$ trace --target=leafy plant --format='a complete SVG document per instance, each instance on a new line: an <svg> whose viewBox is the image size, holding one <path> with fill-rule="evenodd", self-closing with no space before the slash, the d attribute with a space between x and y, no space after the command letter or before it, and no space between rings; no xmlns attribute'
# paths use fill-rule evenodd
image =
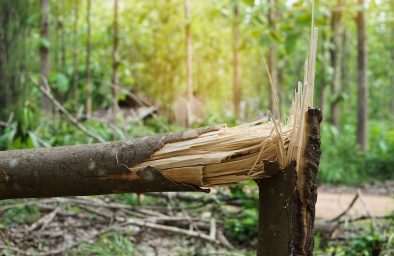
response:
<svg viewBox="0 0 394 256"><path fill-rule="evenodd" d="M226 219L225 226L225 233L226 237L238 244L253 246L257 243L257 232L258 212L258 208L246 208L237 216L232 216Z"/></svg>
<svg viewBox="0 0 394 256"><path fill-rule="evenodd" d="M91 244L87 243L81 244L77 249L70 252L67 254L72 255L78 254L81 255L100 255L104 256L111 255L139 255L143 254L143 251L134 245L130 238L130 234L126 235L118 234L108 235L103 236L96 242Z"/></svg>

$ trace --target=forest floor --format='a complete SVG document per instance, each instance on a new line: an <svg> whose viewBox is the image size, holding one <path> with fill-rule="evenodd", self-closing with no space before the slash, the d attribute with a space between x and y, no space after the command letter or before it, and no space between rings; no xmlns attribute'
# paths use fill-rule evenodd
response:
<svg viewBox="0 0 394 256"><path fill-rule="evenodd" d="M0 204L0 255L254 255L254 244L247 240L242 242L229 240L236 247L232 249L225 248L222 237L225 220L230 217L237 219L244 225L248 225L240 215L249 210L242 201L235 204L220 198L221 203L215 203L220 194L215 188L210 194L186 194L198 198L187 203L176 197L176 193L157 196L143 196L140 202L134 194L114 195L91 197L79 197L25 200L7 200ZM370 226L371 219L376 219L385 230L392 228L390 219L386 220L383 216L390 216L394 211L394 181L377 184L355 187L324 185L320 186L317 204L317 221L328 223L338 231L327 241L341 241L346 243L360 236L360 224L364 227ZM198 234L216 233L219 245L206 240L193 238L189 235L178 235L174 232L143 226L148 223L171 226L178 230L190 231L193 226ZM345 212L339 221L348 222L356 221L350 227L338 228L338 222L329 221ZM256 227L255 216L248 227L255 232ZM367 217L367 223L362 224L356 220L361 217ZM217 227L212 231L212 219ZM135 225L137 221L142 221L141 225ZM243 232L236 235L239 240ZM171 222L172 217L178 222ZM247 188L253 190L253 185ZM353 200L354 204L348 209ZM327 255L319 253L316 255Z"/></svg>

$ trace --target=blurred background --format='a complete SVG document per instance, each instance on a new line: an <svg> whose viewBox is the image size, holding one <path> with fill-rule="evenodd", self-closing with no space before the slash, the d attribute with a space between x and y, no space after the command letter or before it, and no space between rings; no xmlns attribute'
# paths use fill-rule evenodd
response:
<svg viewBox="0 0 394 256"><path fill-rule="evenodd" d="M226 122L230 126L267 116L273 104L266 65L278 90L281 112L287 117L297 82L303 78L304 62L308 52L312 12L312 2L293 0L155 0L149 1L124 0L0 0L0 150L68 145L99 142L88 136L74 124L82 125L106 141L118 140ZM323 223L317 228L316 247L317 255L392 255L394 246L393 219L394 137L394 2L389 0L315 0L315 25L319 28L314 105L323 110L322 137L322 154L319 175L321 194L318 200L318 216ZM135 195L117 195L83 198L78 201L7 200L0 203L0 250L5 255L17 255L27 253L106 255L215 255L252 255L257 235L256 187L251 181L242 186L216 189L211 193L188 201L177 194ZM168 215L184 214L192 219L197 218L212 229L213 221L219 230L221 246L184 237L175 237L139 228L100 233L123 208L107 207L106 203L143 207L149 217L154 205ZM101 216L82 200L94 201L107 215ZM54 97L49 99L43 95L43 89ZM351 209L334 221L349 205ZM82 223L90 223L86 229Z"/></svg>

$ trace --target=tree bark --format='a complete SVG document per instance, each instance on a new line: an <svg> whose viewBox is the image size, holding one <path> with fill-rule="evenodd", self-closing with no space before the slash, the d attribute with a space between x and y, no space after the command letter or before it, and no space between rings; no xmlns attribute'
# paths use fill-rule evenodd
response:
<svg viewBox="0 0 394 256"><path fill-rule="evenodd" d="M41 63L40 72L42 78L47 79L50 69L49 42L50 41L49 34L49 19L50 5L49 0L41 0L41 35L43 42L40 47L40 59ZM51 103L47 97L43 96L41 99L41 107L45 114L51 114ZM46 89L47 84L45 83L43 79L40 79L42 87L43 85Z"/></svg>
<svg viewBox="0 0 394 256"><path fill-rule="evenodd" d="M192 106L193 108L193 76L192 57L193 59L192 53L193 55L192 48L191 28L190 7L190 0L185 0L184 4L185 10L185 18L186 22L185 29L185 44L186 66L186 72L187 86L188 108L188 126L190 127L192 123L193 115Z"/></svg>
<svg viewBox="0 0 394 256"><path fill-rule="evenodd" d="M332 93L335 99L331 103L331 122L338 130L340 125L339 123L340 115L339 105L340 101L341 83L341 47L340 43L341 35L341 11L340 9L342 4L342 0L337 0L337 3L332 12L332 24L331 22L332 30L332 44L333 48L331 51L331 58L332 66L334 70L332 86Z"/></svg>
<svg viewBox="0 0 394 256"><path fill-rule="evenodd" d="M240 113L240 109L241 93L240 66L239 61L239 4L234 4L233 11L232 35L232 40L233 62L233 102L235 117L239 117Z"/></svg>
<svg viewBox="0 0 394 256"><path fill-rule="evenodd" d="M112 76L111 80L112 84L111 90L112 94L112 107L113 117L115 118L118 112L119 112L118 97L118 92L119 80L118 76L119 58L119 44L118 23L118 0L114 0L114 12L113 33L113 41L112 62Z"/></svg>
<svg viewBox="0 0 394 256"><path fill-rule="evenodd" d="M368 140L367 135L368 108L368 90L367 67L367 51L366 47L367 41L366 22L364 6L364 0L358 0L358 4L360 8L358 12L356 21L357 25L358 45L358 51L357 49L358 57L357 65L358 67L358 90L357 113L357 141L361 149L365 152L367 151Z"/></svg>
<svg viewBox="0 0 394 256"><path fill-rule="evenodd" d="M304 151L303 149L304 162L297 174L295 161L284 169L280 169L277 162L265 163L265 169L271 173L278 173L277 175L267 179L256 180L259 190L259 229L257 255L261 256L270 255L313 255L314 235L315 204L317 199L317 174L320 156L320 124L322 117L321 112L316 109L309 109L307 112L305 136L306 144Z"/></svg>
<svg viewBox="0 0 394 256"><path fill-rule="evenodd" d="M91 73L91 18L91 0L87 0L87 12L86 16L87 30L87 36L86 49L87 53L86 62L86 67L87 87L87 103L86 101L87 116L89 119L92 115L92 107L93 89Z"/></svg>
<svg viewBox="0 0 394 256"><path fill-rule="evenodd" d="M189 184L177 183L167 178L154 168L149 166L138 171L130 178L131 172L129 168L150 158L153 153L168 143L196 138L201 134L220 129L215 126L185 131L147 137L120 142L111 142L95 144L36 149L0 151L0 199L39 197L74 196L108 194L130 192L198 191L204 191L200 188Z"/></svg>

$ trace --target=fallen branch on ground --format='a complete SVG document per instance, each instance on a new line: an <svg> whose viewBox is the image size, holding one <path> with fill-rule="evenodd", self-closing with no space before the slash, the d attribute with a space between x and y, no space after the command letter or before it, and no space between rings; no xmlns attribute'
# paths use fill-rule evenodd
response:
<svg viewBox="0 0 394 256"><path fill-rule="evenodd" d="M356 194L349 205L348 206L344 211L337 216L330 220L330 222L335 222L337 221L349 212L359 197L359 195L357 192Z"/></svg>
<svg viewBox="0 0 394 256"><path fill-rule="evenodd" d="M50 88L45 78L41 78L46 86L39 86L40 91L47 97L62 114L75 126L87 135L92 138L100 142L105 142L106 140L101 137L88 129L82 124L73 116L55 99L51 93L49 89Z"/></svg>

